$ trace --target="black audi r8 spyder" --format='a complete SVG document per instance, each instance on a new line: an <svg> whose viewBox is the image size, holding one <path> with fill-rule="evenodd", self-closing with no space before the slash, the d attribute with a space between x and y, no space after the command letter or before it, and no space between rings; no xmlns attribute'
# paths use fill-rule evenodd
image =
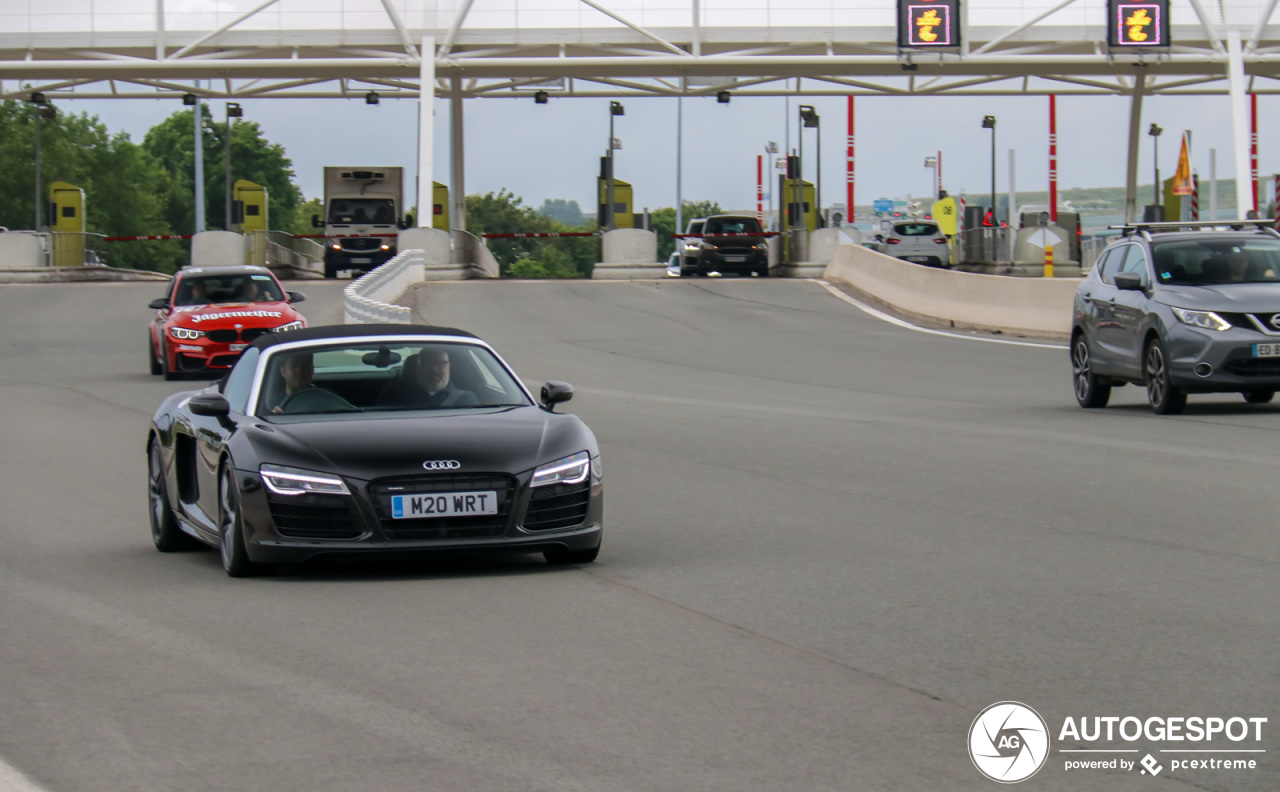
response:
<svg viewBox="0 0 1280 792"><path fill-rule="evenodd" d="M603 491L600 451L592 431L575 415L554 412L556 404L570 400L573 387L563 382L546 382L537 401L489 344L467 332L449 328L405 325L318 326L262 336L252 342L223 380L205 389L174 394L156 410L147 438L150 523L156 548L167 553L206 544L220 549L223 566L232 577L248 576L272 566L332 555L494 551L542 553L552 565L595 561L602 537Z"/></svg>

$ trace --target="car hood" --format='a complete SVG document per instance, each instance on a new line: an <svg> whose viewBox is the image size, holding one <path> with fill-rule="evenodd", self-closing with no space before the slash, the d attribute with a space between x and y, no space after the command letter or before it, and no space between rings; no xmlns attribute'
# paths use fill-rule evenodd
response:
<svg viewBox="0 0 1280 792"><path fill-rule="evenodd" d="M1163 286L1156 297L1160 302L1181 308L1241 313L1280 312L1280 283L1239 283L1231 284L1192 286Z"/></svg>
<svg viewBox="0 0 1280 792"><path fill-rule="evenodd" d="M298 320L300 316L290 303L282 301L247 303L226 303L175 307L169 319L171 323L202 330L217 329L234 329L237 325L253 327L274 327Z"/></svg>
<svg viewBox="0 0 1280 792"><path fill-rule="evenodd" d="M458 474L502 472L518 474L581 450L599 453L594 438L584 424L572 414L552 413L533 406L493 410L431 413L415 412L404 415L361 414L357 416L334 416L294 423L285 419L271 425L254 420L246 430L256 449L259 461L336 473L362 480L391 476L425 475L424 462L451 459L459 462Z"/></svg>

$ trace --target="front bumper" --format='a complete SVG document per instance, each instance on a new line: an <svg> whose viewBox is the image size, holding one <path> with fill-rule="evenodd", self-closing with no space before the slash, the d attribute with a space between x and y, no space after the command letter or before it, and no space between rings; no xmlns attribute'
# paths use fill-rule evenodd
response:
<svg viewBox="0 0 1280 792"><path fill-rule="evenodd" d="M713 250L701 250L700 266L704 271L726 272L748 274L762 270L767 270L768 264L768 255L767 251L751 248L722 248Z"/></svg>
<svg viewBox="0 0 1280 792"><path fill-rule="evenodd" d="M1221 332L1204 330L1179 323L1171 328L1165 341L1172 384L1188 392L1240 392L1250 390L1280 390L1280 357L1258 358L1253 355L1254 345L1260 343L1280 343L1280 337L1270 336L1245 328L1235 327Z"/></svg>
<svg viewBox="0 0 1280 792"><path fill-rule="evenodd" d="M249 343L239 341L232 343L215 342L202 337L198 339L178 341L170 339L167 343L171 354L170 370L181 373L197 373L222 372L231 369Z"/></svg>
<svg viewBox="0 0 1280 792"><path fill-rule="evenodd" d="M389 496L379 482L345 479L352 495L313 495L279 496L267 490L257 472L238 470L247 551L253 562L296 565L324 556L418 556L457 553L536 553L551 550L585 551L600 545L603 519L603 483L590 478L579 487L578 493L553 487L529 488L529 474L519 477L498 474L471 477L489 480L484 483L450 483L448 476L412 478L427 488L416 491L465 491L469 488L496 488L504 507L494 516L399 520L390 517ZM433 480L444 482L433 488ZM506 478L507 484L493 482Z"/></svg>

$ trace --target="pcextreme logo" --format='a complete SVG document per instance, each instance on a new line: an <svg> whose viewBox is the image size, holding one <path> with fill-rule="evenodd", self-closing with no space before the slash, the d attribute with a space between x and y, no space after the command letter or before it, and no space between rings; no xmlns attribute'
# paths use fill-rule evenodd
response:
<svg viewBox="0 0 1280 792"><path fill-rule="evenodd" d="M974 719L969 732L969 754L976 768L987 778L1002 783L1017 783L1035 775L1046 762L1049 752L1049 729L1043 718L1033 709L1019 702L1005 701L988 706Z"/></svg>

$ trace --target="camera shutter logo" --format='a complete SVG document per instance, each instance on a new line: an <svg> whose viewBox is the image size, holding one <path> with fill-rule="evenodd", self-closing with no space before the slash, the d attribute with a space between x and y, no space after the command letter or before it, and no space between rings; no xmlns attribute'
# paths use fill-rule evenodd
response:
<svg viewBox="0 0 1280 792"><path fill-rule="evenodd" d="M1046 721L1033 709L1019 702L1005 701L988 706L974 720L969 732L969 753L976 768L987 778L1002 783L1017 783L1035 775L1046 762L1049 752L1049 733Z"/></svg>

